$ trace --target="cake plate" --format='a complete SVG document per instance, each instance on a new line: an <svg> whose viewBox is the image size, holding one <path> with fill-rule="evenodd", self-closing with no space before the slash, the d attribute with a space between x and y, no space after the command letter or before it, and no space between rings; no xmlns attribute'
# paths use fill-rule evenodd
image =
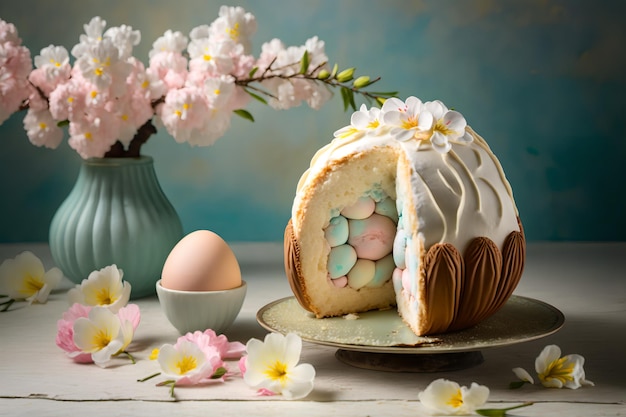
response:
<svg viewBox="0 0 626 417"><path fill-rule="evenodd" d="M255 317L262 327L269 331L285 334L294 332L307 342L338 348L335 355L340 361L355 367L375 370L401 372L435 372L465 369L483 363L482 349L501 347L534 340L550 335L558 331L564 323L564 315L557 308L536 299L513 295L499 311L474 327L461 331L426 337L418 337L404 323L395 309L381 310L330 318L318 319L311 313L303 309L294 297L279 299L261 308Z"/></svg>

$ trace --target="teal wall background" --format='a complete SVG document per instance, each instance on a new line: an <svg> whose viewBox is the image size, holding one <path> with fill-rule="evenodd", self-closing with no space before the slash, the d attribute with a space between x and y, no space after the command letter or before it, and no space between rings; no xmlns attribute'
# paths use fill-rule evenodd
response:
<svg viewBox="0 0 626 417"><path fill-rule="evenodd" d="M331 62L357 67L358 73L383 76L379 89L400 91L402 99L413 94L425 100L438 99L462 112L474 129L484 136L500 159L512 185L528 240L625 240L626 179L623 172L626 159L626 30L622 20L626 14L626 1L539 0L516 1L478 0L453 1L351 0L252 0L232 2L255 14L259 28L254 40L254 53L258 56L262 43L277 36L288 45L299 45L314 34L326 41L326 51ZM297 182L316 149L331 140L333 131L349 122L349 113L343 113L339 95L317 112L306 107L279 112L255 102L249 108L257 120L254 124L236 117L229 132L210 148L195 148L177 144L163 131L152 138L142 153L153 156L162 186L181 216L185 230L211 229L229 241L281 241ZM152 42L168 28L187 34L192 27L214 20L222 2L199 0L106 0L22 0L0 2L0 18L15 24L25 44L35 54L50 43L64 45L69 50L77 41L83 25L97 14L106 19L109 27L127 23L142 32L142 40L134 55L146 62ZM46 241L50 218L73 185L81 158L65 144L53 151L31 146L22 128L23 114L15 115L0 127L0 242Z"/></svg>

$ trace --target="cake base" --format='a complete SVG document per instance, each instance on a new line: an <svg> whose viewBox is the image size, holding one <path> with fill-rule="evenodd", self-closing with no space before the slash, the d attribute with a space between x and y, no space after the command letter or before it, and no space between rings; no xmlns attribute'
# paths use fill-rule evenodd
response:
<svg viewBox="0 0 626 417"><path fill-rule="evenodd" d="M417 372L421 373L455 371L466 369L479 365L484 362L483 354L479 351L462 352L452 353L424 354L419 355L355 351L340 349L336 351L335 356L338 360L348 365L359 368L370 370L392 372Z"/></svg>

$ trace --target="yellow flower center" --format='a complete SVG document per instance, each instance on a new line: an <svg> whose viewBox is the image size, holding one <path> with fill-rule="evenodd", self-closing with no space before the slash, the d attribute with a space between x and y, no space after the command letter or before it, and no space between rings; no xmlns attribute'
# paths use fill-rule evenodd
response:
<svg viewBox="0 0 626 417"><path fill-rule="evenodd" d="M215 89L214 92L215 95L220 95L221 93L220 89Z"/></svg>
<svg viewBox="0 0 626 417"><path fill-rule="evenodd" d="M274 364L270 365L264 373L272 380L278 380L282 384L284 384L288 378L287 371L287 365L284 363L277 360Z"/></svg>
<svg viewBox="0 0 626 417"><path fill-rule="evenodd" d="M451 129L450 129L441 119L436 122L433 130L441 132L442 134L447 136L455 132Z"/></svg>
<svg viewBox="0 0 626 417"><path fill-rule="evenodd" d="M175 364L178 369L179 374L182 375L196 368L197 366L197 361L195 357L185 355Z"/></svg>
<svg viewBox="0 0 626 417"><path fill-rule="evenodd" d="M226 32L230 37L233 41L238 41L240 33L239 27L239 23L235 23L233 27L232 28L228 28L227 27Z"/></svg>
<svg viewBox="0 0 626 417"><path fill-rule="evenodd" d="M159 353L160 352L159 348L154 348L149 356L150 361L151 360L155 360L158 359Z"/></svg>
<svg viewBox="0 0 626 417"><path fill-rule="evenodd" d="M122 113L121 118L123 121L128 121L129 117L127 114L123 114Z"/></svg>
<svg viewBox="0 0 626 417"><path fill-rule="evenodd" d="M89 141L91 141L93 138L93 134L92 136L91 132L86 132L84 135L85 139Z"/></svg>
<svg viewBox="0 0 626 417"><path fill-rule="evenodd" d="M99 305L108 305L112 304L114 300L113 299L108 288L101 288L97 293L96 298Z"/></svg>
<svg viewBox="0 0 626 417"><path fill-rule="evenodd" d="M463 405L463 401L462 394L460 389L458 389L454 395L448 400L447 404L455 408L459 408Z"/></svg>
<svg viewBox="0 0 626 417"><path fill-rule="evenodd" d="M206 61L210 61L212 58L213 57L209 54L205 54L204 53L203 58Z"/></svg>
<svg viewBox="0 0 626 417"><path fill-rule="evenodd" d="M95 350L99 350L103 349L108 346L112 339L111 335L110 335L106 329L101 329L95 334L93 338L92 343L95 348Z"/></svg>
<svg viewBox="0 0 626 417"><path fill-rule="evenodd" d="M375 120L368 123L367 128L371 129L375 129L379 127L380 123L378 120Z"/></svg>
<svg viewBox="0 0 626 417"><path fill-rule="evenodd" d="M141 85L142 88L148 88L150 84L148 80L145 80Z"/></svg>
<svg viewBox="0 0 626 417"><path fill-rule="evenodd" d="M25 274L23 277L23 283L21 293L26 294L28 297L36 293L44 286L44 282L40 279L29 274Z"/></svg>
<svg viewBox="0 0 626 417"><path fill-rule="evenodd" d="M40 122L39 125L39 129L41 130L45 130L47 128L47 124L43 122Z"/></svg>
<svg viewBox="0 0 626 417"><path fill-rule="evenodd" d="M53 59L50 59L50 63L55 66L58 67L62 66L61 65L61 63Z"/></svg>
<svg viewBox="0 0 626 417"><path fill-rule="evenodd" d="M574 368L574 364L573 362L566 365L565 366L566 358L564 357L551 362L548 366L545 371L539 374L539 378L543 381L547 379L557 379L564 383L568 381L572 381L574 379L571 374Z"/></svg>
<svg viewBox="0 0 626 417"><path fill-rule="evenodd" d="M95 68L94 71L95 75L99 77L103 75L104 71L103 71L102 67L97 67L99 68Z"/></svg>
<svg viewBox="0 0 626 417"><path fill-rule="evenodd" d="M409 129L416 128L418 125L418 117L416 116L412 116L402 122L402 128L409 130Z"/></svg>

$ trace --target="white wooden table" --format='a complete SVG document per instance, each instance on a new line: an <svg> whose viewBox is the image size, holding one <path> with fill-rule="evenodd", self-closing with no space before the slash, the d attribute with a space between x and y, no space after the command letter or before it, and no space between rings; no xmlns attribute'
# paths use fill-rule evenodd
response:
<svg viewBox="0 0 626 417"><path fill-rule="evenodd" d="M538 243L529 245L526 269L515 294L542 300L560 309L567 319L559 332L539 340L483 351L484 363L470 369L440 373L398 373L364 370L341 363L334 357L335 349L310 343L304 345L302 361L311 363L317 370L315 390L305 400L287 401L279 397L259 397L237 376L223 383L207 386L175 389L179 402L172 401L166 387L155 387L157 379L142 383L136 380L158 371L158 364L148 359L151 350L165 343L174 343L178 334L165 317L155 297L132 301L141 306L142 320L130 349L138 360L135 365L121 361L118 366L102 369L94 365L81 365L71 362L55 344L56 322L68 307L66 292L71 285L68 280L52 294L47 304L28 306L24 303L15 304L10 311L0 314L0 416L117 415L219 415L224 416L329 415L338 413L342 416L417 416L425 414L416 396L433 380L442 376L468 386L473 380L492 389L489 406L503 407L533 400L535 405L514 411L515 416L626 416L626 242L620 243ZM266 332L256 322L255 315L260 308L277 299L292 295L282 269L282 244L237 244L232 246L241 264L244 278L249 284L248 294L240 315L226 334L230 339L245 342L252 337L263 339ZM565 353L579 353L585 357L587 378L595 382L597 386L575 390L559 390L527 385L517 390L508 390L508 384L516 379L510 369L521 366L533 372L535 357L546 344L558 344ZM47 245L42 244L0 245L0 260L13 257L24 250L31 250L43 260L47 268L53 266Z"/></svg>

